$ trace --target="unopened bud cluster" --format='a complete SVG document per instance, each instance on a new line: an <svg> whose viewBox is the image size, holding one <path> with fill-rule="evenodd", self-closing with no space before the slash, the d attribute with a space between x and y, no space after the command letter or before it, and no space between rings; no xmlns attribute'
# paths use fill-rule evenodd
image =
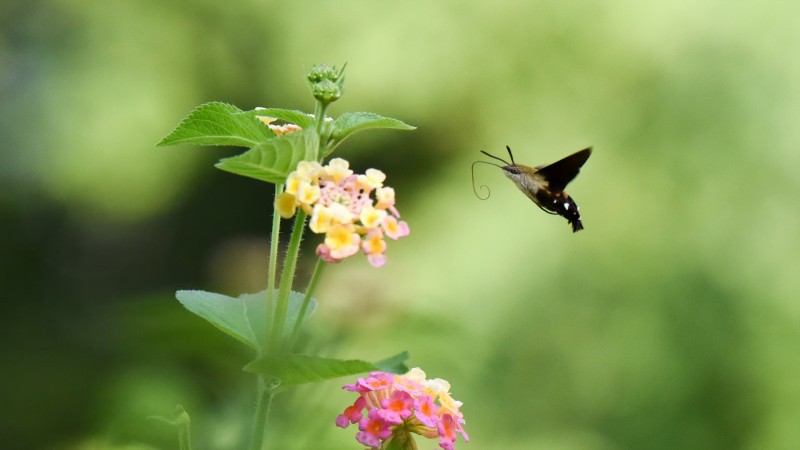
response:
<svg viewBox="0 0 800 450"><path fill-rule="evenodd" d="M343 93L344 87L344 76L343 74L344 68L338 72L335 67L330 67L324 64L313 67L307 76L309 81L312 93L316 99L324 104L328 104L339 99Z"/></svg>

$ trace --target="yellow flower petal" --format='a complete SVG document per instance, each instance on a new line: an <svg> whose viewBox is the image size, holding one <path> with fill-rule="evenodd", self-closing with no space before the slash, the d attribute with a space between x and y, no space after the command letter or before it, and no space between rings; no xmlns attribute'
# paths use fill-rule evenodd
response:
<svg viewBox="0 0 800 450"><path fill-rule="evenodd" d="M290 218L295 215L296 209L296 198L294 195L287 192L283 192L276 197L275 204L275 210L284 218Z"/></svg>
<svg viewBox="0 0 800 450"><path fill-rule="evenodd" d="M325 245L330 249L330 253L334 258L341 259L345 258L354 254L358 251L360 239L358 234L354 233L352 225L337 225L335 224L328 229L325 240Z"/></svg>
<svg viewBox="0 0 800 450"><path fill-rule="evenodd" d="M268 125L277 120L277 119L272 117L266 116L256 116L257 119L263 123L267 125Z"/></svg>
<svg viewBox="0 0 800 450"><path fill-rule="evenodd" d="M300 185L305 182L306 183L310 182L310 178L302 174L297 171L293 171L295 172L291 172L287 178L285 190L287 192L294 195L297 195L299 191Z"/></svg>
<svg viewBox="0 0 800 450"><path fill-rule="evenodd" d="M309 227L313 232L318 234L325 233L332 224L333 218L328 209L322 205L318 204L314 206L314 207L309 224Z"/></svg>
<svg viewBox="0 0 800 450"><path fill-rule="evenodd" d="M339 158L333 158L325 168L327 175L333 179L334 183L338 184L344 179L348 177L353 174L353 171L349 169L349 162L343 159Z"/></svg>
<svg viewBox="0 0 800 450"><path fill-rule="evenodd" d="M384 210L380 210L376 209L370 205L366 205L362 210L360 216L361 223L368 228L375 228L381 225L381 224L386 217L388 213Z"/></svg>
<svg viewBox="0 0 800 450"><path fill-rule="evenodd" d="M334 222L341 224L350 224L355 220L355 215L345 206L339 203L333 203L327 208L332 217Z"/></svg>
<svg viewBox="0 0 800 450"><path fill-rule="evenodd" d="M375 169L368 169L365 175L359 175L358 180L360 184L369 189L374 189L382 187L382 184L386 177L386 176L382 171Z"/></svg>
<svg viewBox="0 0 800 450"><path fill-rule="evenodd" d="M300 184L298 191L297 197L299 202L306 204L311 204L315 202L320 196L321 192L321 188L316 185L311 185L308 181Z"/></svg>
<svg viewBox="0 0 800 450"><path fill-rule="evenodd" d="M298 165L296 170L299 175L312 179L316 178L321 175L324 171L323 167L319 163L315 161L301 161Z"/></svg>
<svg viewBox="0 0 800 450"><path fill-rule="evenodd" d="M387 244L382 238L381 234L377 233L370 236L364 241L363 246L364 251L368 254L383 254L386 250Z"/></svg>

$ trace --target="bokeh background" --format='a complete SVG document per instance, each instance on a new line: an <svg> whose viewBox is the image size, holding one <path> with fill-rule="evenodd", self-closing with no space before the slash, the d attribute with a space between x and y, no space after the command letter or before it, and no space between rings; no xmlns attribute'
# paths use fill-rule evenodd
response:
<svg viewBox="0 0 800 450"><path fill-rule="evenodd" d="M796 449L800 447L800 11L796 2L493 1L313 2L124 1L118 2L4 0L0 5L0 251L1 302L0 447L9 449L134 450L178 448L174 431L146 416L169 415L179 402L192 414L195 449L239 449L250 425L254 380L240 370L250 357L237 343L181 308L172 293L192 287L235 295L264 288L272 192L270 185L215 170L212 163L237 149L154 146L196 105L216 99L248 110L259 105L313 110L303 75L314 63L347 64L346 95L329 112L374 111L418 126L415 132L380 131L357 134L337 151L359 171L375 166L386 172L412 236L390 244L388 265L377 270L358 257L327 270L318 293L321 303L306 339L307 350L334 357L377 359L408 349L412 364L451 382L454 397L462 401L472 441L459 449ZM472 193L469 169L481 149L500 154L510 144L519 163L548 163L591 144L595 152L569 190L581 206L586 230L573 236L565 220L543 214L494 168L478 165L476 177L493 190L490 200L478 201ZM336 380L280 396L273 407L273 449L357 449L353 431L334 428L333 419L353 399ZM307 240L297 282L307 281L317 237Z"/></svg>

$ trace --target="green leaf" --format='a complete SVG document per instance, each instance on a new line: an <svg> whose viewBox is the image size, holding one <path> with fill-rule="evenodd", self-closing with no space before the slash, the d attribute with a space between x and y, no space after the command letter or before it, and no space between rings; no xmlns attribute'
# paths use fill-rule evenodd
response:
<svg viewBox="0 0 800 450"><path fill-rule="evenodd" d="M250 328L256 338L256 342L258 346L265 342L272 324L272 318L267 319L266 307L267 289L260 292L252 294L241 294L238 299L243 301ZM304 298L304 294L296 291L291 291L289 295L289 299L284 327L283 338L289 337L296 321L298 320ZM303 320L307 320L316 309L318 302L312 298L304 315ZM278 295L278 289L273 289L273 299L277 299Z"/></svg>
<svg viewBox="0 0 800 450"><path fill-rule="evenodd" d="M243 294L237 298L211 292L190 290L176 291L176 297L181 304L193 313L203 318L222 331L254 349L261 350L269 331L272 320L268 318L266 309L267 295L266 290L253 294ZM300 293L291 291L287 313L284 337L288 337L291 329L298 318L304 295ZM305 314L304 320L308 318L315 309L317 301L312 298ZM277 288L273 295L277 298Z"/></svg>
<svg viewBox="0 0 800 450"><path fill-rule="evenodd" d="M297 354L282 354L260 357L245 366L244 370L273 377L281 380L282 385L289 385L320 381L335 378L378 370L384 370L375 363L359 360L342 360ZM408 358L409 353L405 352L383 361L395 361L394 367L398 367L401 357L403 361Z"/></svg>
<svg viewBox="0 0 800 450"><path fill-rule="evenodd" d="M184 144L211 145L222 145L246 147L253 147L274 138L274 134L262 123L253 117L242 113L243 111L232 105L219 102L212 102L198 106L180 123L176 129L156 145L161 146Z"/></svg>
<svg viewBox="0 0 800 450"><path fill-rule="evenodd" d="M409 371L409 367L404 363L410 356L407 351L386 359L376 362L375 365L380 371L398 374L402 374Z"/></svg>
<svg viewBox="0 0 800 450"><path fill-rule="evenodd" d="M190 311L203 318L222 331L249 346L257 348L256 339L248 321L243 300L211 292L183 290L176 292L176 297L180 303Z"/></svg>
<svg viewBox="0 0 800 450"><path fill-rule="evenodd" d="M290 123L297 125L304 129L313 128L315 121L314 117L309 115L302 111L277 108L256 108L256 109L239 113L244 116L255 117L263 116L266 117L271 117Z"/></svg>
<svg viewBox="0 0 800 450"><path fill-rule="evenodd" d="M364 112L356 112L352 113L344 113L334 121L332 136L333 139L339 141L343 140L351 134L357 131L372 128L397 129L400 130L412 130L416 128L396 119L382 116L374 113Z"/></svg>
<svg viewBox="0 0 800 450"><path fill-rule="evenodd" d="M218 169L272 183L280 183L285 181L289 173L294 171L299 161L316 161L319 143L317 135L314 130L304 130L271 139L258 145L245 153L232 157L220 160L216 165Z"/></svg>

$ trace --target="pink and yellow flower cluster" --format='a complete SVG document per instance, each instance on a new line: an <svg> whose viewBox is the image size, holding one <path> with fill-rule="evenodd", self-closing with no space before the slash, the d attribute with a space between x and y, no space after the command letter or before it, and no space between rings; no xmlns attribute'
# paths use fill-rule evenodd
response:
<svg viewBox="0 0 800 450"><path fill-rule="evenodd" d="M403 376L382 372L372 372L368 378L359 378L357 382L342 388L359 394L358 399L340 415L336 419L336 425L345 428L352 424L358 424L359 432L355 436L359 442L371 448L386 448L394 440L413 439L409 433L414 433L431 439L438 438L440 447L445 450L454 450L457 435L461 434L466 442L470 440L463 427L465 422L460 411L461 402L454 400L449 393L450 385L447 381L440 379L426 379L426 374L418 368L413 368ZM412 444L408 448L417 448Z"/></svg>
<svg viewBox="0 0 800 450"><path fill-rule="evenodd" d="M276 210L285 218L293 217L299 207L310 216L309 228L315 233L325 234L324 242L317 247L317 254L327 262L338 262L361 251L366 254L371 265L379 267L386 263L386 237L396 240L409 234L409 226L402 220L395 206L395 190L383 185L386 175L378 169L369 169L363 174L354 174L346 160L335 157L325 167L316 162L303 161L287 178L284 191L276 199Z"/></svg>

